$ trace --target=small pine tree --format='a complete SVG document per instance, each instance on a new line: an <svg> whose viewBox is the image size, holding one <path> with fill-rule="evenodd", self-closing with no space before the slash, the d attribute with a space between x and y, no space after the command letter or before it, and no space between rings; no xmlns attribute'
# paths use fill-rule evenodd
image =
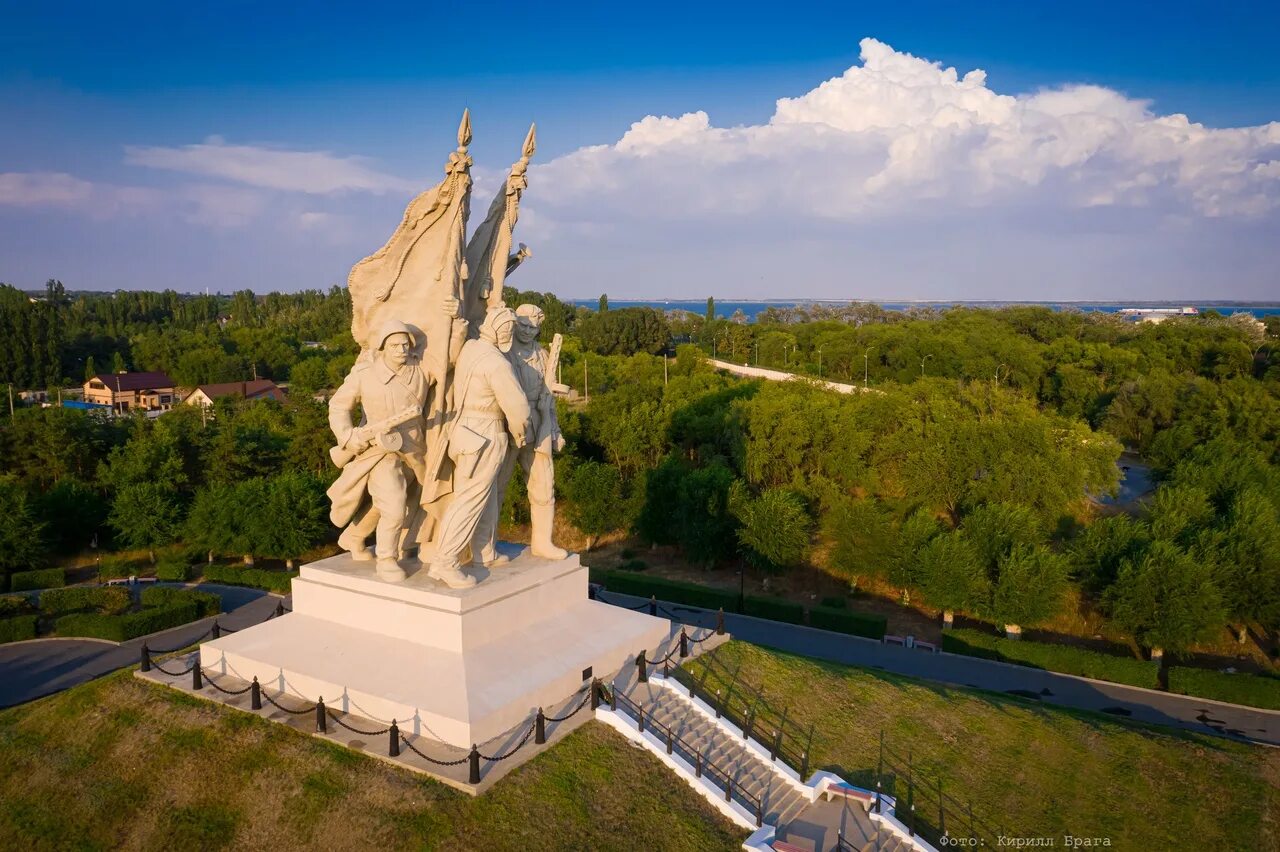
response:
<svg viewBox="0 0 1280 852"><path fill-rule="evenodd" d="M606 313L609 309L607 294L602 294L599 298L599 303L598 307L600 313Z"/></svg>
<svg viewBox="0 0 1280 852"><path fill-rule="evenodd" d="M706 311L705 319L708 323L713 321L716 319L714 297L708 297Z"/></svg>

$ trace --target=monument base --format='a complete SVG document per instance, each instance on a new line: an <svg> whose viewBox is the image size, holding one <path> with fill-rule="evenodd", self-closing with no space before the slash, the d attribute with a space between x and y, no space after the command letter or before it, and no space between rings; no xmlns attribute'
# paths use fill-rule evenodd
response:
<svg viewBox="0 0 1280 852"><path fill-rule="evenodd" d="M463 749L492 741L491 752L508 745L500 738L525 723L539 707L552 707L580 689L585 680L615 672L645 650L652 657L669 643L672 627L669 621L588 599L587 572L575 554L558 561L539 559L518 546L503 544L502 549L513 561L491 570L472 569L480 582L471 589L453 590L427 577L421 567L400 584L379 580L370 562L360 562L345 554L305 565L293 583L293 612L200 646L200 664L207 670L249 681L256 677L263 688L313 702L322 697L330 709L385 723L395 719L403 731Z"/></svg>

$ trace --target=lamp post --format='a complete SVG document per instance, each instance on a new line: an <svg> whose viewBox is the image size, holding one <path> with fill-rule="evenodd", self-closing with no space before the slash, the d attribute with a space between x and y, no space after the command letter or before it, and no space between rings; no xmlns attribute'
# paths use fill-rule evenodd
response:
<svg viewBox="0 0 1280 852"><path fill-rule="evenodd" d="M994 383L998 385L1000 382L1000 372L1002 368L1006 369L1006 377L1008 374L1009 365L1002 363L997 366L994 376Z"/></svg>
<svg viewBox="0 0 1280 852"><path fill-rule="evenodd" d="M921 378L923 379L925 375L925 362L929 359L933 357L932 353L924 356L921 360L920 364L921 368Z"/></svg>
<svg viewBox="0 0 1280 852"><path fill-rule="evenodd" d="M822 375L822 347L818 347L818 375L820 379Z"/></svg>
<svg viewBox="0 0 1280 852"><path fill-rule="evenodd" d="M864 351L864 390L868 388L869 366L869 352L877 348L874 346L868 346Z"/></svg>

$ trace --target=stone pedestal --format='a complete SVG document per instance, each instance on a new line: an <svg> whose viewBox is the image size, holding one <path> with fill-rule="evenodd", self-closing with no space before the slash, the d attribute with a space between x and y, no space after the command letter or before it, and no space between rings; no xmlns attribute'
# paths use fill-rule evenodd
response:
<svg viewBox="0 0 1280 852"><path fill-rule="evenodd" d="M502 551L515 558L506 565L476 572L479 584L467 590L453 590L427 577L420 568L401 584L379 580L371 562L356 562L348 553L305 565L293 583L293 612L200 646L201 666L246 680L256 677L266 687L312 701L322 697L330 708L375 720L397 720L404 731L463 748L490 740L525 720L538 706L551 706L579 689L585 676L608 676L646 649L650 655L669 638L669 621L587 599L587 571L574 553L562 561L541 560L518 546L502 544Z"/></svg>

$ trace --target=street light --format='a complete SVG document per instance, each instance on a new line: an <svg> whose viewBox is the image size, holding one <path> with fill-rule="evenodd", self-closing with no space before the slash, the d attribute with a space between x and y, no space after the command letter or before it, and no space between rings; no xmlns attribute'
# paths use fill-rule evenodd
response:
<svg viewBox="0 0 1280 852"><path fill-rule="evenodd" d="M869 352L875 349L875 346L867 346L864 352L864 390L868 388L869 365Z"/></svg>
<svg viewBox="0 0 1280 852"><path fill-rule="evenodd" d="M925 375L925 362L934 356L930 354L923 357L920 362L921 370L921 378L923 379Z"/></svg>
<svg viewBox="0 0 1280 852"><path fill-rule="evenodd" d="M1009 365L1002 363L997 366L994 377L994 382L998 385L1000 381L1000 372L1002 368L1009 369ZM1006 372L1006 376L1009 374Z"/></svg>
<svg viewBox="0 0 1280 852"><path fill-rule="evenodd" d="M822 348L821 345L818 349L818 375L820 379L822 375Z"/></svg>

